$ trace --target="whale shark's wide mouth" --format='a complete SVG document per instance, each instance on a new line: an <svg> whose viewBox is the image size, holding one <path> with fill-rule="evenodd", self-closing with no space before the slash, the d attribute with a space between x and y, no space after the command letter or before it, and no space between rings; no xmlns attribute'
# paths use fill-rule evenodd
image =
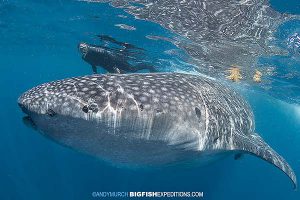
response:
<svg viewBox="0 0 300 200"><path fill-rule="evenodd" d="M37 130L37 126L36 125L30 116L24 116L22 119L23 123L28 127L34 130Z"/></svg>
<svg viewBox="0 0 300 200"><path fill-rule="evenodd" d="M22 119L23 122L26 126L35 130L37 130L37 126L36 125L32 119L29 114L30 112L22 103L21 104L19 100L18 104L21 109L26 116L25 115Z"/></svg>
<svg viewBox="0 0 300 200"><path fill-rule="evenodd" d="M21 109L23 113L28 114L29 112L29 111L23 103L21 103L21 98L19 98L18 103L18 104Z"/></svg>
<svg viewBox="0 0 300 200"><path fill-rule="evenodd" d="M45 114L48 108L48 104L51 104L51 101L49 101L50 92L54 93L48 89L49 85L49 83L45 84L42 84L28 90L22 94L20 96L17 101L18 104L22 111L26 114L30 116L34 113L43 114Z"/></svg>

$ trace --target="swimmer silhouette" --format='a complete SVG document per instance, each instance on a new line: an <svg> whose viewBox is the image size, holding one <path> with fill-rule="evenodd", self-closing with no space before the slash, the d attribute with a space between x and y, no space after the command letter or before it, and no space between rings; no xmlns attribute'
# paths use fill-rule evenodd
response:
<svg viewBox="0 0 300 200"><path fill-rule="evenodd" d="M106 44L102 45L93 45L83 42L79 43L78 47L83 59L92 66L93 73L97 74L97 66L102 67L110 73L122 73L135 72L139 70L148 69L151 73L156 71L154 67L148 64L144 63L142 59L139 56L143 55L143 49L139 48L127 43L120 42L109 36L103 35L97 36ZM109 47L108 44L112 44L118 47Z"/></svg>

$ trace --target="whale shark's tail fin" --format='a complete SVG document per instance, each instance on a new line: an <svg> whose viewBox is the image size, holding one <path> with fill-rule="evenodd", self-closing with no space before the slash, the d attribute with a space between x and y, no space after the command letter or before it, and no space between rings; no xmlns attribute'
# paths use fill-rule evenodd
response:
<svg viewBox="0 0 300 200"><path fill-rule="evenodd" d="M293 183L294 189L298 188L297 187L297 182L295 174L293 170L285 160L284 158L283 158L277 153L257 134L244 135L242 134L236 134L232 137L235 137L233 141L234 141L234 146L235 150L237 150L256 155L256 156L261 158L274 165L281 170L290 178Z"/></svg>

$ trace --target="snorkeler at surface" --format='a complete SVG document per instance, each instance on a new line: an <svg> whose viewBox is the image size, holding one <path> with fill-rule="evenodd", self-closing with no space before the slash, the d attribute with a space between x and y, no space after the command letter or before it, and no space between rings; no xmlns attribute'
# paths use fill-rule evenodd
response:
<svg viewBox="0 0 300 200"><path fill-rule="evenodd" d="M79 50L82 55L82 59L91 65L93 70L93 73L97 73L97 66L102 67L110 73L123 73L134 72L145 69L151 72L156 72L155 68L149 64L146 64L144 60L138 56L143 56L143 49L134 46L128 43L120 42L109 36L101 35L97 37L99 37L101 41L106 43L103 45L93 45L82 42L78 45ZM110 44L117 47L109 47Z"/></svg>

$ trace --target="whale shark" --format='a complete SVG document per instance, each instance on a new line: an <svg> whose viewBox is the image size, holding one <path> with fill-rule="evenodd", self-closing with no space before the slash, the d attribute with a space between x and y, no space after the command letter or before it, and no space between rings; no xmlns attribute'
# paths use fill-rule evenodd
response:
<svg viewBox="0 0 300 200"><path fill-rule="evenodd" d="M241 154L252 154L270 163L278 168L288 176L296 187L297 183L295 174L289 164L264 141L255 131L255 125L253 113L247 102L235 91L219 83L215 80L201 75L197 75L178 73L145 73L141 74L98 74L64 79L42 84L27 91L19 97L18 104L27 116L25 120L34 125L35 129L59 143L71 148L100 158L114 163L138 165L155 166L183 162L190 160L197 160L204 163L224 155L233 154L237 160Z"/></svg>

